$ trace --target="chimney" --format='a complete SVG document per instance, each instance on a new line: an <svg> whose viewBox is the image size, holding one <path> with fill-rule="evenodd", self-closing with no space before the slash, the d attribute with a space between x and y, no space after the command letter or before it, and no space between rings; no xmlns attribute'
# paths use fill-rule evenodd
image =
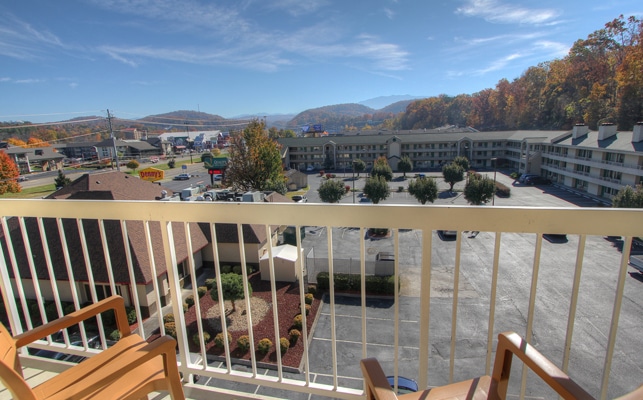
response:
<svg viewBox="0 0 643 400"><path fill-rule="evenodd" d="M599 130L598 140L604 140L613 136L616 134L616 125L613 123L604 123L600 125Z"/></svg>
<svg viewBox="0 0 643 400"><path fill-rule="evenodd" d="M576 124L573 128L573 130L572 139L576 139L587 134L589 132L589 128L584 124L582 123L578 123L580 124Z"/></svg>
<svg viewBox="0 0 643 400"><path fill-rule="evenodd" d="M641 142L643 139L643 121L639 121L634 127L633 129L633 133L632 142L635 143Z"/></svg>

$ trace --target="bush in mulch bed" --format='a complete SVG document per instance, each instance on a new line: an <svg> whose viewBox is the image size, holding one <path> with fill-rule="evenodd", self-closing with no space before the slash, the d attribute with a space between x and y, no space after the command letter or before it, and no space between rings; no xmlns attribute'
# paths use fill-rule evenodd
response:
<svg viewBox="0 0 643 400"><path fill-rule="evenodd" d="M280 339L275 337L274 315L271 307L259 321L253 317L253 333L255 344L255 352L254 356L257 362L275 363L277 359L276 351L281 351L281 338L288 337L293 327L293 319L296 315L301 314L300 297L300 289L297 283L276 282ZM235 358L250 360L251 352L245 347L246 339L242 337L248 335L247 329L234 331L230 329L231 322L229 302L226 302L228 331L231 336L230 346L231 356ZM264 300L269 305L273 304L270 281L262 281L258 272L249 277L249 281L253 290L252 297ZM283 365L298 368L301 362L303 351L303 340L290 340L290 346L281 357ZM215 330L207 317L207 313L212 307L219 308L218 302L214 301L209 294L199 299L204 331L206 331L214 338L221 330ZM196 307L190 307L185 314L186 323L189 339L198 332L196 316ZM321 303L320 297L315 295L306 319L308 335L312 335L311 328ZM215 340L205 343L207 354L225 356L224 348L215 346ZM266 354L258 351L258 344L260 340L268 337L273 344ZM191 352L200 352L200 347L193 341L189 342ZM238 309L245 300L237 300L236 305ZM245 314L234 318L248 318Z"/></svg>

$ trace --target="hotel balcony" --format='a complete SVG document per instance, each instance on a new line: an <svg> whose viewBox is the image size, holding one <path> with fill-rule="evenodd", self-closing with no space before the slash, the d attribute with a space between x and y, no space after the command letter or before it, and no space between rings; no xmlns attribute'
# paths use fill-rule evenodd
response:
<svg viewBox="0 0 643 400"><path fill-rule="evenodd" d="M132 326L136 333L148 339L166 333L163 315L171 312L175 318L178 362L187 398L361 399L365 396L359 361L366 357L377 357L387 375L413 378L422 389L490 373L499 331L516 331L597 399L621 396L643 384L643 316L643 276L627 263L634 250L633 238L643 236L643 210L632 209L308 204L201 202L141 202L61 200L0 200L0 282L7 326L16 334L64 314L69 303L75 308L117 291L130 303L139 323ZM263 320L250 304L250 285L244 285L246 298L235 303L245 305L250 348L244 355L227 342L220 351L193 338L216 333L204 319L188 320L190 312L203 316L205 303L198 301L184 314L181 300L192 294L196 300L203 276L216 276L233 255L223 250L217 230L218 224L232 224L238 233L237 260L244 266L250 253L244 227L253 223L271 239L280 227L295 226L296 278L287 284L276 279L283 264L276 262L277 241L266 240L267 270L262 270L269 308ZM294 315L279 316L282 287L296 296L300 311L305 309L307 289L316 283L319 272L328 272L328 290L315 295L319 310L303 317L298 357L293 365L288 352L273 351L263 359L256 343L265 336L275 343L290 333L273 322L268 334L259 326L267 321L292 320ZM32 381L68 368L69 363L32 354L39 349L88 357L102 350L90 347L85 336L76 346L71 338L46 338L20 354L26 377ZM508 396L523 398L553 398L557 395L516 359L513 364ZM374 294L368 278L375 273L390 275L392 295ZM147 286L136 283L139 267L148 261L154 277ZM109 345L109 325L104 319L94 324L103 347ZM130 238L136 233L143 237L147 257L134 253ZM112 265L115 237L121 238L124 265ZM197 252L193 230L203 229L208 240L202 253ZM345 291L346 274L360 276L357 286ZM99 274L95 265L100 260L112 269ZM377 236L369 235L369 228L388 228ZM385 265L377 263L380 252L388 255ZM78 260L93 267L79 272ZM166 273L157 273L160 265L169 266ZM457 232L453 238L444 235L444 230ZM240 269L244 279L252 271ZM224 331L229 321L220 319ZM226 313L220 302L215 308Z"/></svg>

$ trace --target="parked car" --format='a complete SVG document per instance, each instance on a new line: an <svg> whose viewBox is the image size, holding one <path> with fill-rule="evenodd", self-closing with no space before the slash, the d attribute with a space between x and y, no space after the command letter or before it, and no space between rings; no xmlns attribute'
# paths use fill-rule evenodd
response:
<svg viewBox="0 0 643 400"><path fill-rule="evenodd" d="M28 181L28 178L24 176L19 176L18 178L18 182L21 182Z"/></svg>
<svg viewBox="0 0 643 400"><path fill-rule="evenodd" d="M213 180L216 181L221 181L222 179L222 174L216 174L213 176Z"/></svg>
<svg viewBox="0 0 643 400"><path fill-rule="evenodd" d="M294 195L293 197L292 195L292 200L297 203L302 203L307 202L307 200L306 196L300 195Z"/></svg>
<svg viewBox="0 0 643 400"><path fill-rule="evenodd" d="M542 177L543 176L530 176L525 179L524 183L527 185L547 185L552 183L550 179Z"/></svg>
<svg viewBox="0 0 643 400"><path fill-rule="evenodd" d="M543 234L543 238L552 243L566 243L568 242L567 235L565 234L549 234L545 233L547 234Z"/></svg>
<svg viewBox="0 0 643 400"><path fill-rule="evenodd" d="M307 172L311 172L315 170L315 167L311 165L309 166L308 166L306 170Z"/></svg>
<svg viewBox="0 0 643 400"><path fill-rule="evenodd" d="M519 178L519 182L521 183L525 183L525 180L530 177L536 177L539 175L535 174L531 174L523 173Z"/></svg>
<svg viewBox="0 0 643 400"><path fill-rule="evenodd" d="M189 180L191 176L190 174L186 173L182 173L172 178L175 180Z"/></svg>

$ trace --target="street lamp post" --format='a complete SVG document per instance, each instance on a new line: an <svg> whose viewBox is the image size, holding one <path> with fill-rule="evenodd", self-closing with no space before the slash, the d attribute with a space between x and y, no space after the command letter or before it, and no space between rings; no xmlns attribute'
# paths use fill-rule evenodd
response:
<svg viewBox="0 0 643 400"><path fill-rule="evenodd" d="M353 203L355 203L355 161L354 159L351 163L352 167L352 187L353 199Z"/></svg>
<svg viewBox="0 0 643 400"><path fill-rule="evenodd" d="M494 168L494 187L492 197L492 206L496 205L495 204L495 200L496 184L496 174L497 170L496 166L497 162L497 158L491 158Z"/></svg>

